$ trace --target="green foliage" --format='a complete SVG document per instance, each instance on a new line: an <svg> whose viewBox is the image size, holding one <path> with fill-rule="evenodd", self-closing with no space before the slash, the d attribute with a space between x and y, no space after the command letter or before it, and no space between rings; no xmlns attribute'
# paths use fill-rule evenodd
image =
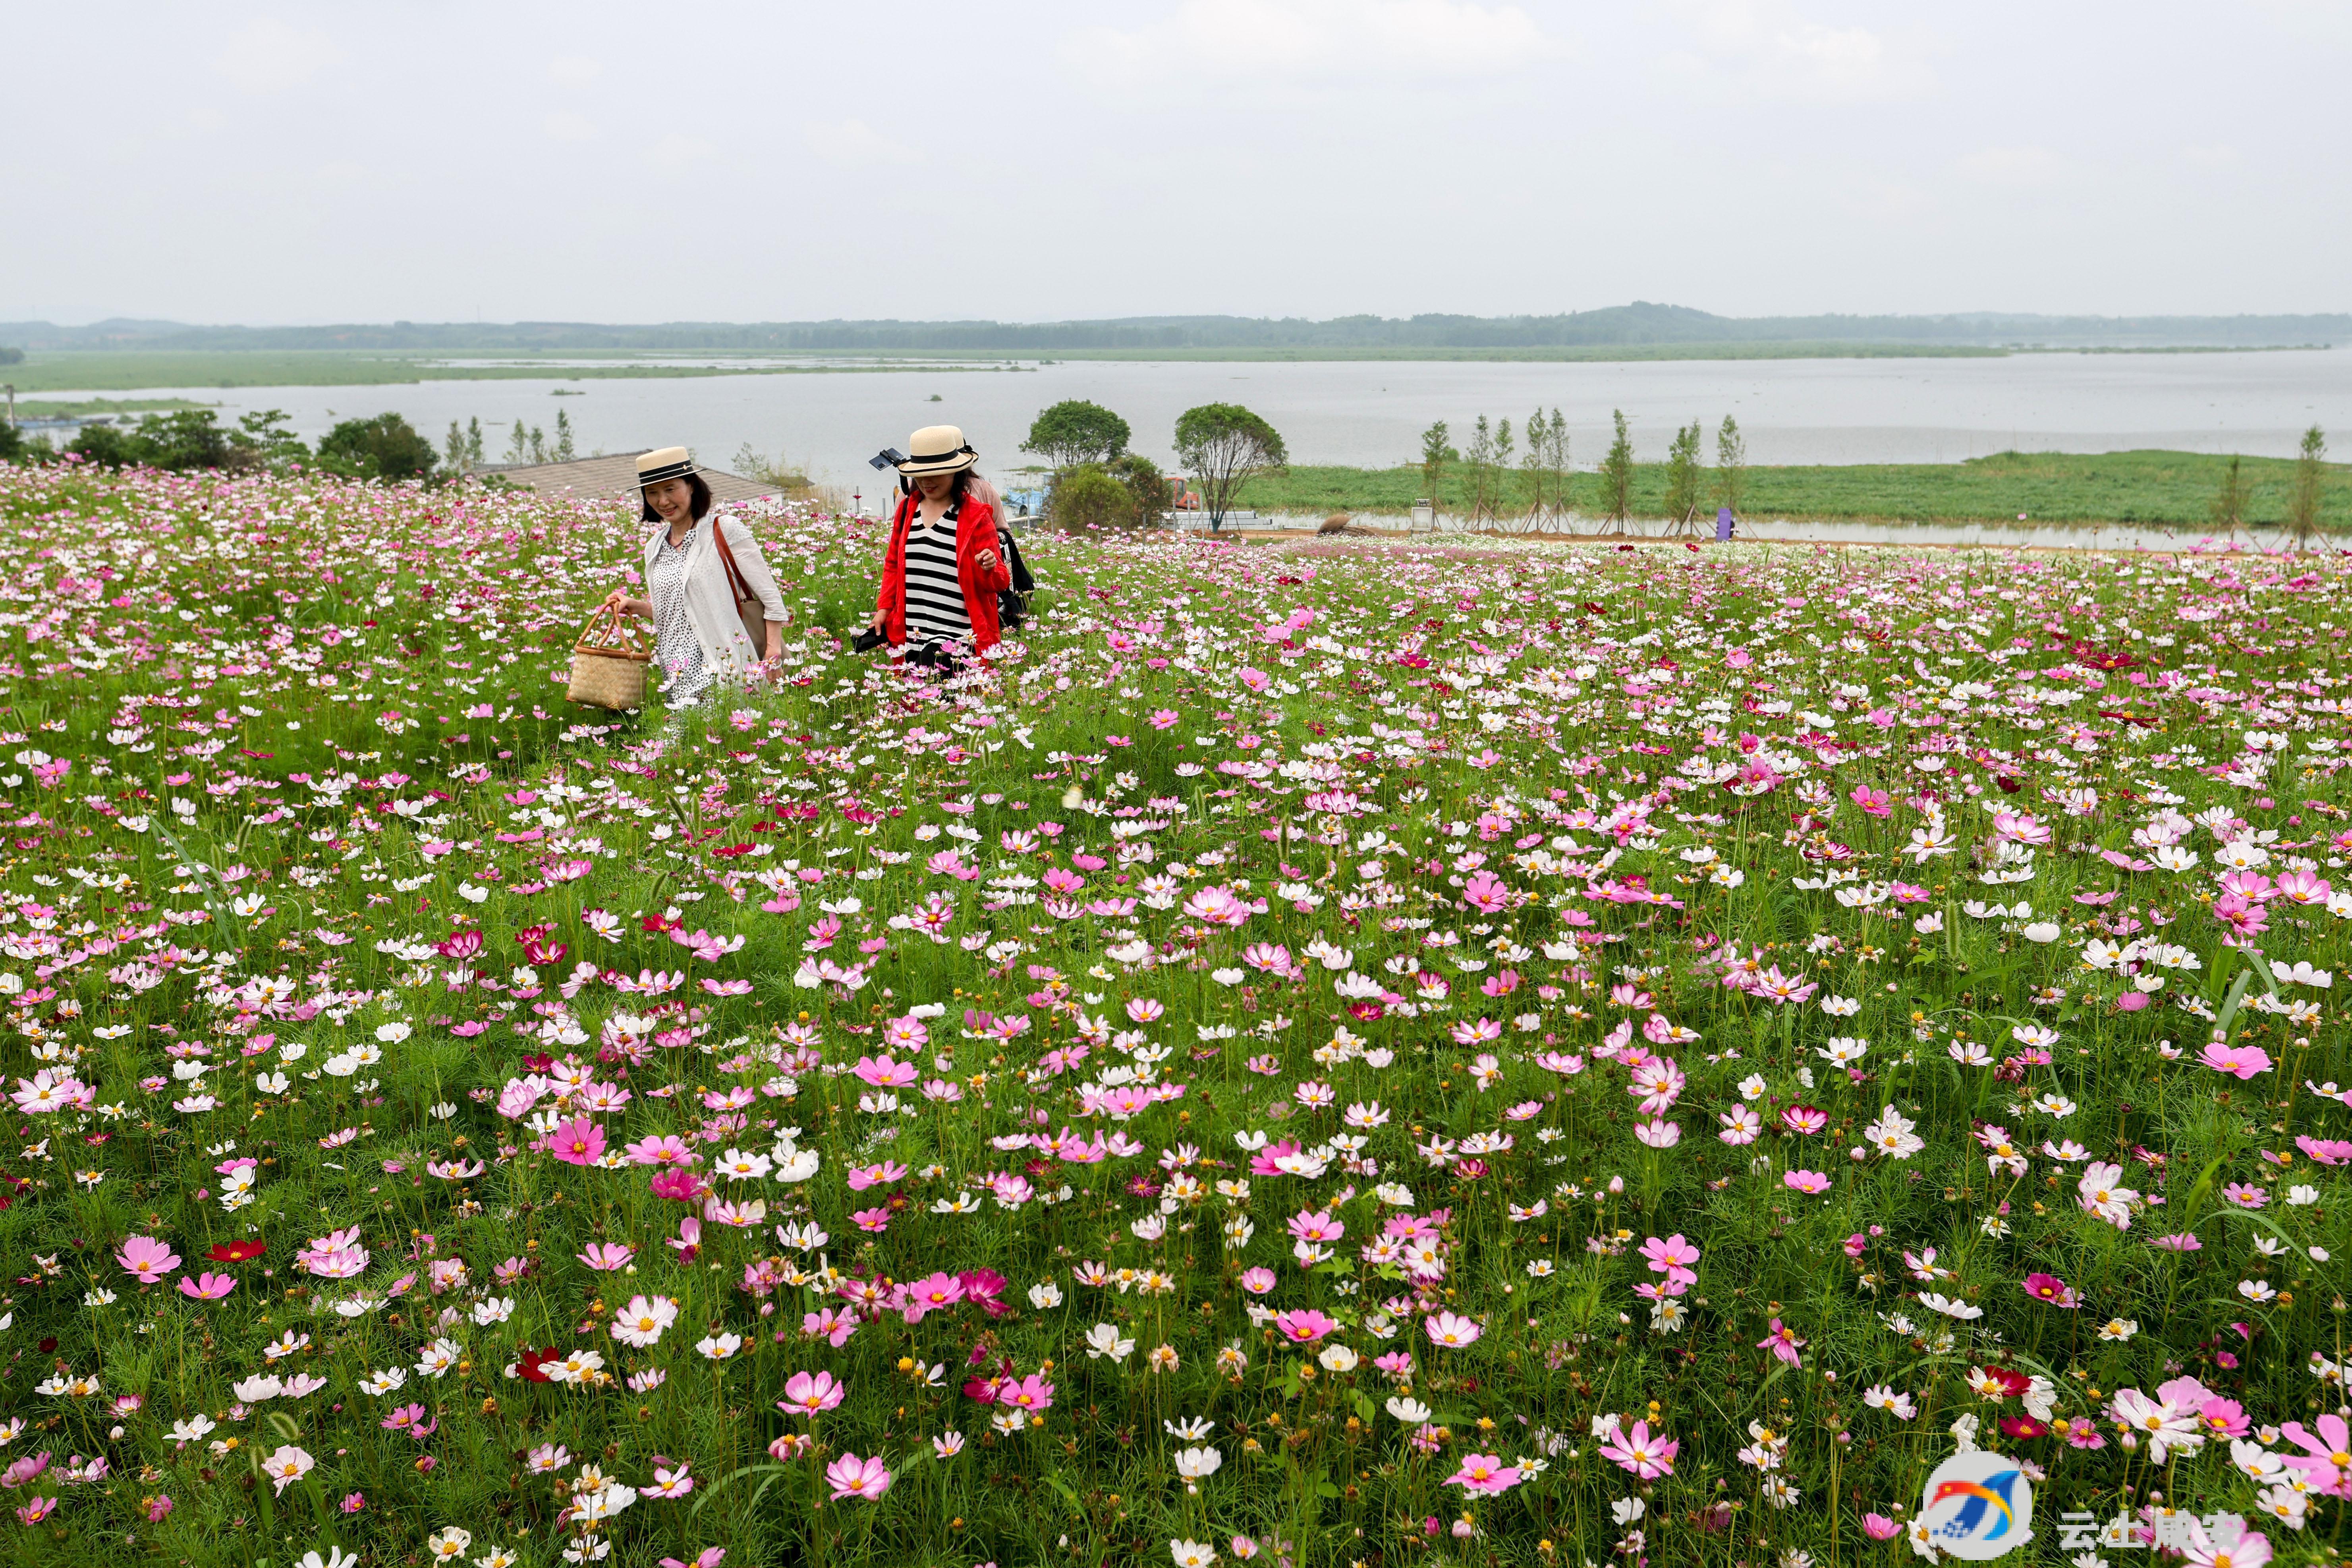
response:
<svg viewBox="0 0 2352 1568"><path fill-rule="evenodd" d="M1747 462L1744 439L1733 416L1727 413L1717 433L1715 490L1717 505L1729 508L1736 515L1740 511L1747 483Z"/></svg>
<svg viewBox="0 0 2352 1568"><path fill-rule="evenodd" d="M1700 458L1701 426L1696 420L1678 430L1670 447L1666 470L1665 516L1674 522L1686 524L1694 519L1700 504L1702 477Z"/></svg>
<svg viewBox="0 0 2352 1568"><path fill-rule="evenodd" d="M2203 531L2228 458L2202 453L2142 451L2096 454L2005 452L1950 464L1748 466L1742 470L1741 514L1767 518L2012 524L2023 511L2035 522L2096 524L2116 522ZM1429 490L1418 464L1381 469L1302 465L1255 479L1238 494L1236 506L1318 517L1335 510L1402 516ZM2284 524L2295 467L2294 459L2242 458L2250 495L2244 517L2251 527ZM2319 526L2324 530L2352 530L2352 465L2336 462L2317 466ZM1632 500L1634 516L1662 516L1664 509L1664 464L1636 464ZM1466 511L1470 492L1465 473L1449 471L1439 500L1444 510Z"/></svg>
<svg viewBox="0 0 2352 1568"><path fill-rule="evenodd" d="M1132 509L1131 523L1136 526L1154 527L1170 506L1171 496L1169 479L1157 465L1141 454L1129 450L1104 466L1104 471L1128 490Z"/></svg>
<svg viewBox="0 0 2352 1568"><path fill-rule="evenodd" d="M13 424L0 418L0 461L16 462L24 458L26 445L21 431Z"/></svg>
<svg viewBox="0 0 2352 1568"><path fill-rule="evenodd" d="M25 356L24 349L11 346L0 346L0 365L14 365L23 363Z"/></svg>
<svg viewBox="0 0 2352 1568"><path fill-rule="evenodd" d="M1434 507L1440 504L1441 488L1445 463L1452 453L1448 444L1449 434L1446 423L1442 419L1433 422L1423 434L1420 469L1425 495Z"/></svg>
<svg viewBox="0 0 2352 1568"><path fill-rule="evenodd" d="M220 427L212 409L180 409L144 416L135 427L104 425L85 426L67 450L90 463L111 468L140 466L173 470L221 468L230 465L235 450L231 433Z"/></svg>
<svg viewBox="0 0 2352 1568"><path fill-rule="evenodd" d="M246 413L239 417L237 430L228 438L235 466L262 468L279 470L310 460L310 449L290 430L289 416L283 410L270 409Z"/></svg>
<svg viewBox="0 0 2352 1568"><path fill-rule="evenodd" d="M2323 429L2315 424L2306 430L2300 441L2286 518L2286 528L2298 545L2305 544L2319 527L2326 443Z"/></svg>
<svg viewBox="0 0 2352 1568"><path fill-rule="evenodd" d="M1056 470L1082 463L1107 464L1124 451L1131 435L1128 423L1116 413L1093 402L1073 399L1055 404L1037 415L1020 449L1044 457Z"/></svg>
<svg viewBox="0 0 2352 1568"><path fill-rule="evenodd" d="M1613 440L1599 468L1606 516L1621 524L1631 516L1633 484L1635 466L1627 421L1621 410L1612 410Z"/></svg>
<svg viewBox="0 0 2352 1568"><path fill-rule="evenodd" d="M1066 530L1097 529L1129 526L1136 521L1135 499L1129 488L1098 464L1082 463L1061 470L1052 483L1046 503L1046 518L1056 527Z"/></svg>
<svg viewBox="0 0 2352 1568"><path fill-rule="evenodd" d="M437 456L432 444L396 413L386 413L371 418L346 420L334 426L320 442L318 454L320 467L352 478L374 479L394 482L425 477L434 468Z"/></svg>
<svg viewBox="0 0 2352 1568"><path fill-rule="evenodd" d="M2224 532L2233 532L2243 526L2248 500L2248 488L2242 472L2241 458L2233 454L2230 458L2221 484L2211 503L2210 515L2215 528Z"/></svg>
<svg viewBox="0 0 2352 1568"><path fill-rule="evenodd" d="M1172 444L1181 462L1188 468L1208 512L1213 531L1219 529L1240 485L1255 475L1282 468L1287 461L1283 439L1269 423L1243 405L1233 404L1209 404L1188 409L1176 422Z"/></svg>

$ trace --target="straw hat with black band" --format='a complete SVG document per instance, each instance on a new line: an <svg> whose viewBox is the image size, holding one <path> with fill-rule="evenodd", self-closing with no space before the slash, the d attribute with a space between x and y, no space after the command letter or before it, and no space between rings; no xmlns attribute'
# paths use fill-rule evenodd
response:
<svg viewBox="0 0 2352 1568"><path fill-rule="evenodd" d="M916 430L909 440L909 457L895 465L899 474L910 479L931 475L954 474L972 468L977 460L976 454L957 426L937 426Z"/></svg>
<svg viewBox="0 0 2352 1568"><path fill-rule="evenodd" d="M636 458L637 486L642 489L674 479L683 479L706 471L698 468L685 447L670 447L648 451Z"/></svg>

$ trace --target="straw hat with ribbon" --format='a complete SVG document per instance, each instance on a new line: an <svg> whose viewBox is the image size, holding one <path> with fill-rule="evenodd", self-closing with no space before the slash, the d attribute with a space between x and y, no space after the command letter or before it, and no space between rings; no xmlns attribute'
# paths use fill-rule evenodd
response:
<svg viewBox="0 0 2352 1568"><path fill-rule="evenodd" d="M637 485L640 489L704 471L696 464L685 447L670 447L648 451L636 458Z"/></svg>
<svg viewBox="0 0 2352 1568"><path fill-rule="evenodd" d="M908 440L909 457L896 465L898 471L908 478L961 472L976 464L976 454L957 426L938 426L916 430Z"/></svg>

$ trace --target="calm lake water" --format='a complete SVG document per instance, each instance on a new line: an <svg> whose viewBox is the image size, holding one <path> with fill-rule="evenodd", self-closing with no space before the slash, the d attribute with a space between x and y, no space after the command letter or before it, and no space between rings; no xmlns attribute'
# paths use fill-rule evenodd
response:
<svg viewBox="0 0 2352 1568"><path fill-rule="evenodd" d="M703 461L724 467L741 446L801 461L831 483L880 483L863 458L933 422L961 425L992 472L1029 461L1016 448L1036 411L1065 397L1099 401L1129 419L1138 448L1168 466L1173 421L1183 409L1206 402L1242 402L1284 434L1293 462L1385 466L1416 459L1421 430L1442 417L1460 445L1478 414L1522 422L1538 405L1565 412L1576 466L1589 469L1606 447L1612 408L1626 412L1642 458L1663 458L1675 426L1696 417L1712 433L1727 413L1739 421L1752 464L1949 462L2010 448L2090 452L2158 447L2292 457L2302 431L2315 422L2332 433L2337 454L2352 454L2352 349L2263 353L2016 355L2003 358L1686 361L1634 363L1067 362L1013 369L924 367L682 379L453 381L372 387L201 389L45 395L181 395L219 405L225 422L249 409L280 408L312 439L339 419L396 410L438 442L451 419L482 418L492 461L503 453L512 420L550 429L559 408L572 421L579 453L689 444Z"/></svg>

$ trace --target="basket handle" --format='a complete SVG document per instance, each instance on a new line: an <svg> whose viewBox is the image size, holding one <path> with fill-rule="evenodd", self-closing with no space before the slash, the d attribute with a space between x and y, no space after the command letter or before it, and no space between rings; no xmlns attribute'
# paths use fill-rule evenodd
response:
<svg viewBox="0 0 2352 1568"><path fill-rule="evenodd" d="M575 645L575 648L624 648L633 654L642 651L636 630L619 605L601 603L592 613ZM604 628L600 641L599 627Z"/></svg>

